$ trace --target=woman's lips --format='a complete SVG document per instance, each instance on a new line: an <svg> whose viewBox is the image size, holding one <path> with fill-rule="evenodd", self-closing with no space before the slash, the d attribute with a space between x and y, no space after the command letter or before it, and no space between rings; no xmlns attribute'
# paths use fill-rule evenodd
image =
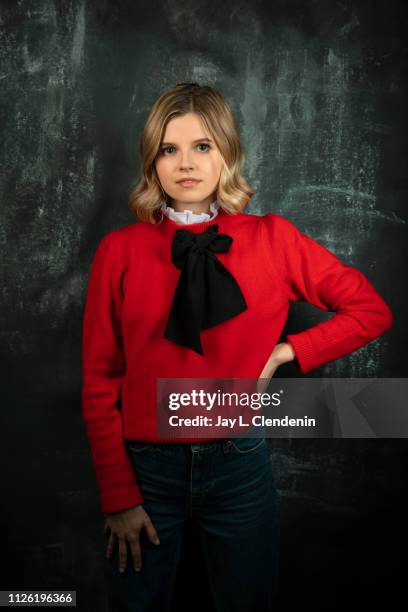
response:
<svg viewBox="0 0 408 612"><path fill-rule="evenodd" d="M183 187L193 187L197 185L200 181L194 180L185 180L178 182L178 184Z"/></svg>

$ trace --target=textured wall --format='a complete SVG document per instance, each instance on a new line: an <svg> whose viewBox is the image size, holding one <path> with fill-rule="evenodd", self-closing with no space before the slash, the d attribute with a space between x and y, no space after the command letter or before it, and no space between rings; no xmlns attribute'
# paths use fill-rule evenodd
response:
<svg viewBox="0 0 408 612"><path fill-rule="evenodd" d="M214 85L228 98L237 116L246 155L246 176L258 192L247 209L251 213L279 212L369 278L394 310L394 327L389 333L351 355L326 366L311 375L355 377L407 376L405 267L407 259L406 37L407 21L403 1L243 1L205 2L201 0L134 1L2 0L0 4L0 188L1 206L0 239L3 273L1 314L3 394L2 426L4 433L1 519L4 533L2 588L76 588L82 610L103 610L101 519L93 471L80 414L81 319L90 260L102 234L134 220L127 208L127 192L138 173L138 138L151 104L164 89L178 82L193 81ZM398 571L395 542L399 535L407 449L404 440L282 441L274 441L273 457L282 504L284 600L323 601L323 592L348 597L352 587L375 602ZM294 304L285 331L301 330L329 316L306 304ZM198 582L203 608L208 609L204 581ZM187 563L181 573L185 580L195 578ZM281 368L280 375L294 375L293 363ZM178 610L182 610L183 586L178 588Z"/></svg>

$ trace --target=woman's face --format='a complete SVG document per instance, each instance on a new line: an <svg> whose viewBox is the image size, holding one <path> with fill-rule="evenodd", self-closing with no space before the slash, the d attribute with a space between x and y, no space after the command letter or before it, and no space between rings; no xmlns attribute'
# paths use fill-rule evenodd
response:
<svg viewBox="0 0 408 612"><path fill-rule="evenodd" d="M167 124L155 163L156 171L162 187L171 199L171 204L174 208L183 210L183 205L192 204L195 210L207 210L214 199L220 176L223 161L220 153L211 135L207 132L198 115L192 112L180 117L173 118ZM191 178L198 179L198 181L184 186L177 181Z"/></svg>

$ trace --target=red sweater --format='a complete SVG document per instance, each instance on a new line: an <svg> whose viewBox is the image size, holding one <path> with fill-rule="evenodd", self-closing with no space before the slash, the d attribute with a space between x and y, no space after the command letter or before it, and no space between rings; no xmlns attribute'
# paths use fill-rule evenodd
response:
<svg viewBox="0 0 408 612"><path fill-rule="evenodd" d="M326 363L340 358L365 345L388 330L392 323L392 312L381 296L360 271L345 264L323 246L297 229L290 221L277 214L269 213L262 216L240 213L232 216L221 209L216 219L182 226L166 216L160 225L138 222L109 232L100 242L92 263L83 320L83 368L82 411L101 497L101 511L109 514L144 502L137 484L134 470L123 439L170 442L175 440L156 438L156 379L168 377L199 378L258 378L281 335L287 319L290 301L307 301L322 310L336 312L333 317L304 331L286 336L295 351L299 372L305 373ZM215 254L236 279L248 306L247 310L222 323L201 331L202 355L166 339L163 335L180 271L171 261L171 243L175 230L181 227L195 233L204 232L211 224L218 224L220 233L225 233L234 238L230 251ZM210 438L182 438L178 442L199 442Z"/></svg>

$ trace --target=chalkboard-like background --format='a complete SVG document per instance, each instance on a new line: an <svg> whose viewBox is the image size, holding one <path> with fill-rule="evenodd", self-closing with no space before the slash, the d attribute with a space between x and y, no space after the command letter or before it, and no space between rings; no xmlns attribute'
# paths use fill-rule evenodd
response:
<svg viewBox="0 0 408 612"><path fill-rule="evenodd" d="M0 311L2 368L1 465L2 589L77 589L79 609L105 611L102 524L96 483L80 411L82 314L90 262L99 240L107 231L134 221L127 207L128 188L138 175L138 139L150 107L160 93L177 82L195 81L217 87L231 103L239 124L246 155L246 176L257 192L246 212L282 214L349 264L359 268L387 300L395 314L392 330L353 354L312 372L310 376L407 377L406 269L407 259L407 14L402 1L326 1L187 0L147 1L1 0L0 5L0 151L2 307ZM291 604L324 609L393 601L403 583L407 456L406 440L298 440L273 440L272 455L282 514L282 610ZM189 534L175 592L174 610L214 611L194 533ZM307 304L293 304L285 331L300 331L330 316ZM296 376L293 364L285 365L278 374ZM185 595L192 585L194 601Z"/></svg>

